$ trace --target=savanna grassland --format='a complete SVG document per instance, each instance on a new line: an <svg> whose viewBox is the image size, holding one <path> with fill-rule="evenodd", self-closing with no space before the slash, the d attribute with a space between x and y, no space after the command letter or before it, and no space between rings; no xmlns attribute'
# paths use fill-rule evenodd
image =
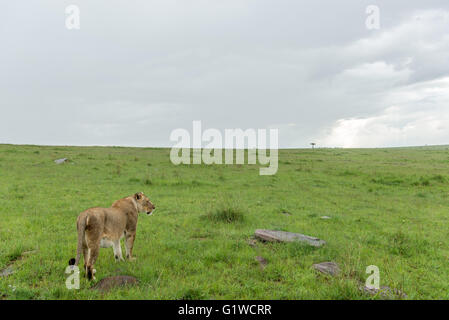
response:
<svg viewBox="0 0 449 320"><path fill-rule="evenodd" d="M280 150L278 173L272 176L259 176L259 165L173 165L169 159L170 149L106 147L53 147L0 145L0 270L10 265L16 272L0 279L0 297L4 299L378 299L359 290L360 284L365 282L367 265L377 265L380 271L380 284L406 292L408 299L449 299L449 293L449 146L388 149L308 149ZM82 277L80 290L68 290L65 285L67 261L75 255L77 234L75 222L78 213L92 206L110 206L113 201L140 191L146 192L157 208L152 216L140 214L134 252L137 262L115 262L111 249L102 249L96 265L97 280L114 275L132 275L139 279L138 285L103 293L89 288L93 285ZM257 228L283 230L315 236L328 242L323 248L312 248L299 243L270 243L254 242L252 236ZM342 273L334 278L320 274L312 268L312 264L331 260L339 264ZM260 265L255 256L261 256L268 261L264 270ZM58 166L53 160L66 157L71 160ZM320 219L324 215L332 217L328 220Z"/></svg>

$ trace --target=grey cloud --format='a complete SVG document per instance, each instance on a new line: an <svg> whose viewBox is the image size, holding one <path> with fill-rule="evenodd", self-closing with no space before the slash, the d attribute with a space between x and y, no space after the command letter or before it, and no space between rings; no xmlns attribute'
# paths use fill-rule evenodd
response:
<svg viewBox="0 0 449 320"><path fill-rule="evenodd" d="M393 90L417 83L425 83L449 75L449 63L446 57L449 48L447 14L449 6L446 1L375 1L381 10L381 30L370 31L365 28L365 8L372 1L316 1L312 2L263 0L241 1L196 1L150 1L131 3L124 1L77 1L81 11L81 30L69 31L64 28L64 9L71 1L45 1L35 4L24 1L9 2L0 14L0 35L2 46L0 53L0 142L47 144L168 146L170 131L179 127L190 129L193 120L202 120L204 127L225 128L257 128L280 127L280 147L301 147L331 131L340 119L371 117L381 114L395 102ZM440 105L442 99L425 94L421 99ZM417 102L406 108L420 108ZM421 20L413 18L422 14Z"/></svg>

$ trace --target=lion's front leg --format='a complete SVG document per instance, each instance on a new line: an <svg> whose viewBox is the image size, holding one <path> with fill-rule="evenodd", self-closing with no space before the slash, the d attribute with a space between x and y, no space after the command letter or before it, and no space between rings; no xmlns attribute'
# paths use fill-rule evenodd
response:
<svg viewBox="0 0 449 320"><path fill-rule="evenodd" d="M135 236L136 235L135 232L133 233L126 232L125 241L126 257L131 261L137 260L136 259L136 258L132 256L133 244L134 244Z"/></svg>

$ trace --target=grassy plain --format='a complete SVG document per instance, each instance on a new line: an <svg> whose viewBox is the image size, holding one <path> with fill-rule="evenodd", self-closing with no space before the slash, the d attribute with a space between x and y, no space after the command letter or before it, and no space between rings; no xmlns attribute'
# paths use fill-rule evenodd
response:
<svg viewBox="0 0 449 320"><path fill-rule="evenodd" d="M4 299L378 299L360 291L359 286L369 276L364 272L368 265L377 265L380 271L380 283L406 292L408 299L449 299L449 264L449 146L432 147L377 149L308 149L280 150L278 173L273 176L259 176L259 165L173 165L169 160L169 149L106 147L57 147L0 145L0 270L11 264L17 273L0 278L0 296ZM134 251L138 261L115 263L111 249L102 249L96 267L98 280L107 276L123 274L132 275L140 279L137 286L103 293L90 289L92 284L82 277L80 290L67 290L65 286L67 260L76 254L76 216L84 209L95 206L110 206L113 201L143 190L158 208L152 216L140 215ZM312 248L296 243L261 243L251 246L251 238L256 228L276 229L313 235L328 242L323 248ZM336 261L343 271L336 277L324 276L313 270L312 264L325 261ZM268 261L265 270L261 268L255 256L261 256ZM52 160L69 157L70 163L56 165ZM320 219L323 215L331 216L328 220ZM26 250L35 252L21 256Z"/></svg>

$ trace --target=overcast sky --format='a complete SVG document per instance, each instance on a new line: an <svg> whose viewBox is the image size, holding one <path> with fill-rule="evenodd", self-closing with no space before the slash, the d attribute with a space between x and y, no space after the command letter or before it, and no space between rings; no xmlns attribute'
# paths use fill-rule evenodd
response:
<svg viewBox="0 0 449 320"><path fill-rule="evenodd" d="M279 128L279 147L308 147L311 141L322 147L370 147L449 144L449 0L426 0L364 1L360 0L324 1L243 0L75 1L32 1L2 1L0 16L0 143L62 145L171 146L170 132L178 127L192 131L192 120L201 120L204 129L246 128ZM79 5L80 13L80 30L67 30L65 8L71 4ZM365 25L367 5L377 5L380 10L380 30L369 30Z"/></svg>

